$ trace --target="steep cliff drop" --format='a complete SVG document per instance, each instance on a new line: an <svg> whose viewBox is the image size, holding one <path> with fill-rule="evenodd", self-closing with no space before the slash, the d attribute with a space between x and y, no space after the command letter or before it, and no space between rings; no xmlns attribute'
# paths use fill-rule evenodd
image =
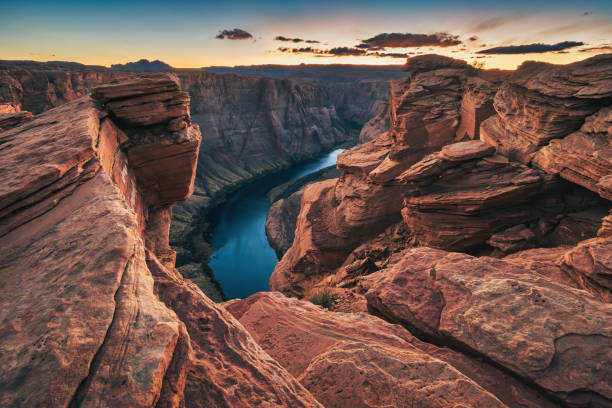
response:
<svg viewBox="0 0 612 408"><path fill-rule="evenodd" d="M303 194L293 243L277 266L270 280L271 289L309 300L325 294L333 311L366 312L403 326L421 340L445 350L441 358L509 406L524 407L549 406L612 407L612 391L608 379L612 374L612 333L610 227L612 156L611 110L612 94L612 53L564 66L527 62L513 72L479 70L459 61L435 55L410 58L405 66L412 77L391 82L390 132L338 156L339 178L308 185ZM258 320L287 310L278 300L256 295L229 307L257 338L276 339L274 344L262 343L289 371L295 370L295 357L288 359L278 349L284 334L268 335L273 331L295 335L295 326L272 329ZM303 383L323 402L329 390L311 378L306 370ZM332 358L320 355L316 365ZM311 319L296 311L302 322ZM293 307L306 307L294 300Z"/></svg>
<svg viewBox="0 0 612 408"><path fill-rule="evenodd" d="M271 359L232 316L209 300L194 284L184 279L174 268L174 253L167 244L173 203L188 198L192 191L201 137L198 126L190 120L188 94L180 90L178 78L170 74L146 76L94 88L92 97L85 96L48 111L26 123L0 133L0 173L7 177L0 190L0 255L2 290L1 344L0 405L7 407L127 406L131 407L290 406L321 406L288 372Z"/></svg>
<svg viewBox="0 0 612 408"><path fill-rule="evenodd" d="M178 252L178 266L183 274L190 277L213 298L221 299L222 295L206 266L211 249L204 236L208 228L208 212L227 198L228 194L244 184L264 174L279 171L299 162L327 152L335 146L346 143L347 147L356 143L360 129L386 101L388 93L384 78L391 75L385 71L359 76L360 82L353 81L342 72L343 83L318 83L309 79L322 77L318 71L314 77L298 78L294 80L241 75L221 75L196 69L175 69L183 88L190 94L192 121L200 125L207 148L200 152L194 195L187 201L175 206L170 237L171 244ZM130 78L138 73L123 68L114 69L71 63L42 63L23 61L0 61L0 129L27 119L25 110L37 114L85 95L95 86L113 80ZM353 69L352 74L361 72Z"/></svg>

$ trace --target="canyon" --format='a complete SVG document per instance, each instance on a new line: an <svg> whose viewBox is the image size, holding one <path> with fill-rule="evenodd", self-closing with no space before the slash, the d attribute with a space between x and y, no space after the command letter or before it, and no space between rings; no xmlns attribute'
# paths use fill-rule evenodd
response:
<svg viewBox="0 0 612 408"><path fill-rule="evenodd" d="M0 190L1 345L0 401L3 406L249 407L253 406L314 407L612 407L612 211L612 53L567 65L526 62L515 71L482 70L448 57L425 55L408 59L404 69L411 74L387 83L388 101L344 110L317 84L185 70L150 74L87 68L24 67L1 70L0 172L5 180ZM359 138L363 143L338 155L337 171L272 189L268 237L281 258L268 282L271 290L217 304L180 270L207 251L201 237L206 221L200 215L245 181ZM360 137L353 118L368 110ZM26 96L29 81L42 92Z"/></svg>
<svg viewBox="0 0 612 408"><path fill-rule="evenodd" d="M203 129L205 147L200 153L194 192L190 199L177 205L173 213L170 241L178 253L178 266L182 273L192 279L210 296L218 300L222 299L223 295L208 265L211 253L209 212L224 202L230 194L241 186L264 175L280 171L308 159L319 156L339 145L352 146L358 141L360 128L384 108L388 94L388 88L384 79L404 74L395 66L375 70L371 73L358 75L359 69L352 69L357 80L340 75L344 82L338 82L338 76L334 69L318 68L316 77L282 78L230 74L222 75L197 69L174 69L183 89L189 93L192 120ZM7 112L29 112L38 114L88 93L94 86L111 81L131 78L139 73L116 65L114 69L64 62L42 63L23 61L0 61L0 114ZM11 121L17 121L17 115L11 115ZM321 78L330 78L321 83Z"/></svg>

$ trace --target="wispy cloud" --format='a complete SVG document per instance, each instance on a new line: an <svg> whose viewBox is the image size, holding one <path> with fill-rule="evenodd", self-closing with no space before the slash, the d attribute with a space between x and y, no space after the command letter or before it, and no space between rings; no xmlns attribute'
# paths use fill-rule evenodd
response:
<svg viewBox="0 0 612 408"><path fill-rule="evenodd" d="M497 16L495 17L488 18L481 21L470 29L470 31L477 32L487 31L495 29L505 24L510 20L510 16Z"/></svg>
<svg viewBox="0 0 612 408"><path fill-rule="evenodd" d="M313 40L306 40L299 38L290 38L282 36L278 36L274 38L274 40L284 42L288 42L299 43L303 42L309 44L319 44L320 42L321 41Z"/></svg>
<svg viewBox="0 0 612 408"><path fill-rule="evenodd" d="M596 52L600 51L604 52L608 52L612 51L612 46L608 44L603 44L605 45L602 45L594 47L586 48L578 50L580 52Z"/></svg>
<svg viewBox="0 0 612 408"><path fill-rule="evenodd" d="M554 44L545 44L539 43L520 45L516 45L495 47L483 50L477 51L478 54L518 54L541 53L560 51L571 48L584 45L584 42L569 41L565 41Z"/></svg>
<svg viewBox="0 0 612 408"><path fill-rule="evenodd" d="M253 38L252 34L244 30L237 28L230 30L221 30L217 36L214 37L217 39L241 40L249 39Z"/></svg>

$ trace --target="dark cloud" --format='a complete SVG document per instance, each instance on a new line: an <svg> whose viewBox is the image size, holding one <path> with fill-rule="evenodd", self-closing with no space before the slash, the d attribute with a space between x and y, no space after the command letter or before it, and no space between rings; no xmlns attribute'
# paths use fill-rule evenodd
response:
<svg viewBox="0 0 612 408"><path fill-rule="evenodd" d="M376 52L374 53L370 53L367 55L373 55L377 57L382 57L401 58L401 59L409 57L407 53L390 53ZM410 53L411 55L414 53Z"/></svg>
<svg viewBox="0 0 612 408"><path fill-rule="evenodd" d="M591 14L589 12L585 12L584 11L583 16L587 16Z"/></svg>
<svg viewBox="0 0 612 408"><path fill-rule="evenodd" d="M366 50L358 48L350 47L336 47L325 51L326 54L337 56L347 56L364 55L366 54Z"/></svg>
<svg viewBox="0 0 612 408"><path fill-rule="evenodd" d="M472 41L476 41L480 38L477 36L473 36L469 38L469 41L474 42Z"/></svg>
<svg viewBox="0 0 612 408"><path fill-rule="evenodd" d="M578 50L580 51L578 52L590 52L599 51L608 52L612 50L612 46L610 45L600 45L602 46L592 47Z"/></svg>
<svg viewBox="0 0 612 408"><path fill-rule="evenodd" d="M274 38L274 40L284 42L290 42L299 43L304 41L303 39L299 38L289 38L282 36L278 36Z"/></svg>
<svg viewBox="0 0 612 408"><path fill-rule="evenodd" d="M383 33L371 38L362 41L356 48L375 50L382 50L386 48L403 48L429 46L440 47L448 47L458 45L462 43L458 36L442 32L444 33L424 34L400 33Z"/></svg>
<svg viewBox="0 0 612 408"><path fill-rule="evenodd" d="M500 46L478 51L477 54L517 54L540 53L559 51L575 47L584 45L584 42L567 41L557 43L555 44L544 44L540 43L512 46Z"/></svg>
<svg viewBox="0 0 612 408"><path fill-rule="evenodd" d="M284 42L288 42L299 43L303 42L309 44L316 44L320 43L320 41L314 40L306 40L299 38L290 38L282 36L278 36L274 38L274 40Z"/></svg>
<svg viewBox="0 0 612 408"><path fill-rule="evenodd" d="M218 35L214 37L217 39L242 40L253 38L252 34L244 30L237 28L230 30L224 30L220 31Z"/></svg>
<svg viewBox="0 0 612 408"><path fill-rule="evenodd" d="M494 17L483 20L473 27L472 26L471 31L475 31L478 32L491 30L499 27L505 24L510 18L506 16L497 16L499 17Z"/></svg>
<svg viewBox="0 0 612 408"><path fill-rule="evenodd" d="M276 50L283 53L306 54L312 54L318 57L325 57L334 56L338 57L347 56L373 56L377 57L406 58L408 54L404 53L369 52L366 50L354 47L337 47L329 49L321 49L310 47L290 48L292 47L280 47Z"/></svg>

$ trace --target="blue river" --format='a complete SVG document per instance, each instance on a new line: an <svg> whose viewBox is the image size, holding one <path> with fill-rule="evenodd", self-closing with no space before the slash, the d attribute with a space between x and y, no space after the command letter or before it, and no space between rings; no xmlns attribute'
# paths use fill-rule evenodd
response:
<svg viewBox="0 0 612 408"><path fill-rule="evenodd" d="M277 262L276 254L269 244L265 232L265 222L269 206L266 193L275 186L306 175L335 164L337 156L345 149L337 149L317 159L308 160L283 171L265 176L237 190L215 213L215 225L212 236L213 253L209 265L214 272L215 278L220 282L227 299L244 298L256 292L269 290L268 280Z"/></svg>

